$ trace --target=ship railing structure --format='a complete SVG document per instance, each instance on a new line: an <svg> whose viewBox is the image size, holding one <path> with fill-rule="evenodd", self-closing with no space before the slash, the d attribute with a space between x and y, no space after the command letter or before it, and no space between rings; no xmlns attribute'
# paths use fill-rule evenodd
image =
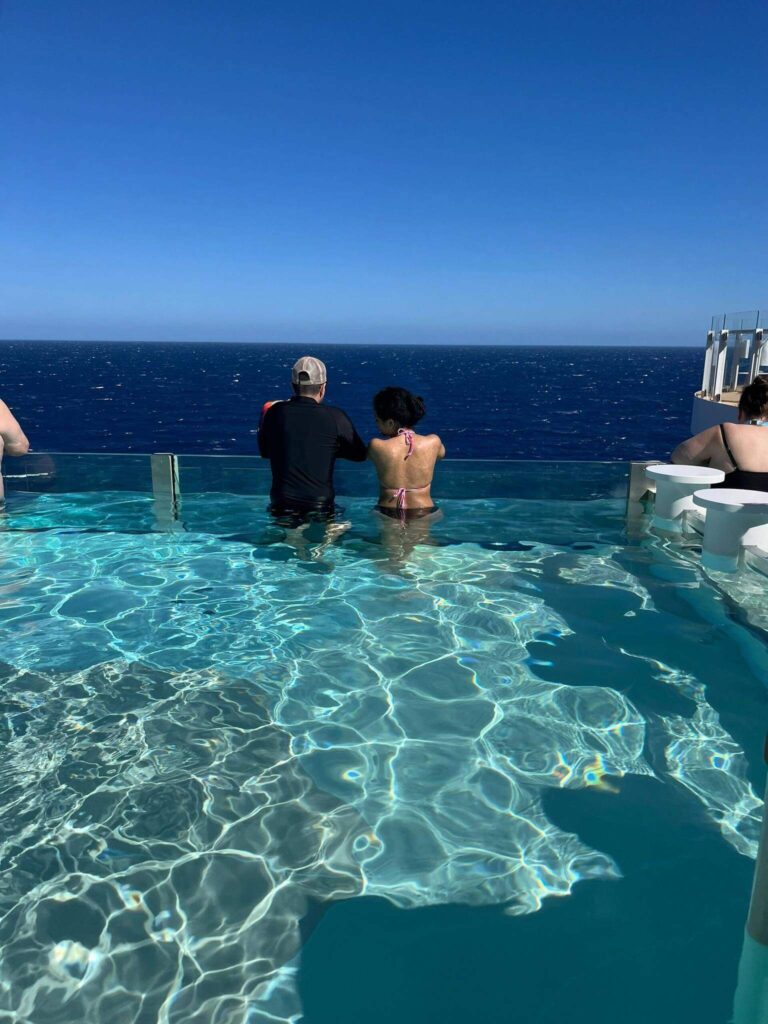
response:
<svg viewBox="0 0 768 1024"><path fill-rule="evenodd" d="M716 401L727 400L728 396L735 401L739 391L754 380L759 374L768 372L768 309L714 315L707 336L701 389L697 396Z"/></svg>

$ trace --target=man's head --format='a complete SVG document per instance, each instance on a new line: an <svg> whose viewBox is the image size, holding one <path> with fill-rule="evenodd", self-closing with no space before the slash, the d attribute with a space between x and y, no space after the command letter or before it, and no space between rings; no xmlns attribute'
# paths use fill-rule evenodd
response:
<svg viewBox="0 0 768 1024"><path fill-rule="evenodd" d="M327 380L327 371L324 363L315 357L305 356L296 361L292 369L292 383L294 394L298 396L314 398L317 402L321 402L325 395Z"/></svg>

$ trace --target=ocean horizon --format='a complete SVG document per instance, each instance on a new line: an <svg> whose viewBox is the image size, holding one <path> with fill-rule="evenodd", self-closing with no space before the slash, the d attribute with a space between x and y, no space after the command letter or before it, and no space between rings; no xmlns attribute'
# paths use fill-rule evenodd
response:
<svg viewBox="0 0 768 1024"><path fill-rule="evenodd" d="M231 339L146 338L142 339L98 338L8 338L0 338L0 346L7 344L34 344L157 345L240 345L270 347L296 347L308 351L315 347L339 347L460 348L474 349L491 348L511 348L648 349L702 350L703 346L700 342L676 343L662 343L654 345L640 345L632 341L620 342L613 340L581 342L539 342L535 344L528 341L472 342L447 340L439 342L396 340L316 341L276 340L267 341Z"/></svg>
<svg viewBox="0 0 768 1024"><path fill-rule="evenodd" d="M329 374L328 402L345 409L364 438L375 434L371 398L379 388L396 383L424 396L428 410L421 429L441 435L449 457L567 460L663 459L689 431L692 396L699 384L703 354L701 347L642 347L591 345L392 345L229 342L12 340L0 342L0 395L14 411L36 450L255 454L258 417L264 401L290 395L290 365L301 355L311 351L327 362Z"/></svg>

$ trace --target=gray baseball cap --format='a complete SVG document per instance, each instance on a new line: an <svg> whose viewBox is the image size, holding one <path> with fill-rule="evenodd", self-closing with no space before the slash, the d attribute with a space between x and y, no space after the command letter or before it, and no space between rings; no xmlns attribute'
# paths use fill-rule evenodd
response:
<svg viewBox="0 0 768 1024"><path fill-rule="evenodd" d="M310 356L303 356L293 366L291 375L293 384L299 384L320 385L327 382L327 373L325 364L317 358Z"/></svg>

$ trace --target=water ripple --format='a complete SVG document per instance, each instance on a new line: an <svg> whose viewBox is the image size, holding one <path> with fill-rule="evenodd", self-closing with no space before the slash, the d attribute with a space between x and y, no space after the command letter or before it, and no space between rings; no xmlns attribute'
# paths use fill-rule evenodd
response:
<svg viewBox="0 0 768 1024"><path fill-rule="evenodd" d="M665 737L665 759L653 764L648 751L649 720L613 677L575 685L561 682L572 617L588 615L588 596L598 587L625 594L639 623L658 614L648 591L614 559L618 549L602 542L580 551L546 544L492 551L471 543L415 548L398 571L353 545L325 553L328 571L312 572L301 559L263 559L257 546L201 535L17 532L0 535L6 623L0 728L4 742L0 787L6 810L0 829L0 1007L15 1020L191 1024L297 1021L301 1013L296 982L301 922L315 902L377 894L404 908L452 902L503 905L510 914L533 913L547 896L566 896L578 880L618 878L615 860L547 819L542 799L549 789L592 787L610 796L625 775L665 776L697 801L737 851L753 854L758 803L745 778L744 755L707 701L705 685L677 667L620 647L609 654L628 673L638 661L681 697L691 714L656 716L653 727ZM599 617L583 633L601 636Z"/></svg>

